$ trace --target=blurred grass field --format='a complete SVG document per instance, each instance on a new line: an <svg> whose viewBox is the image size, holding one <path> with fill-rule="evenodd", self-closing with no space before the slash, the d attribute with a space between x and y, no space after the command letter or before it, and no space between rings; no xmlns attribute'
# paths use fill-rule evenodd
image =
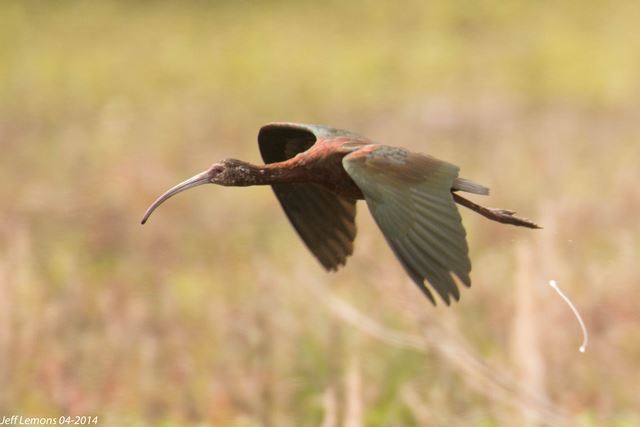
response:
<svg viewBox="0 0 640 427"><path fill-rule="evenodd" d="M640 136L640 5L626 1L501 2L497 1L410 2L116 2L0 2L0 416L98 415L101 425L128 426L538 426L640 426L640 311L638 307L640 232ZM357 250L344 270L327 275L300 242L268 188L201 188L172 199L142 228L138 222L147 205L162 191L227 156L259 163L256 129L271 120L322 123L357 131L378 141L436 155L459 165L462 175L492 187L492 196L479 202L516 210L546 227L536 232L494 224L468 211L462 212L470 243L473 285L453 307L431 307L405 275L373 223L364 204L359 205ZM581 334L570 311L545 282L554 278L581 310L591 334L586 354L577 353Z"/></svg>

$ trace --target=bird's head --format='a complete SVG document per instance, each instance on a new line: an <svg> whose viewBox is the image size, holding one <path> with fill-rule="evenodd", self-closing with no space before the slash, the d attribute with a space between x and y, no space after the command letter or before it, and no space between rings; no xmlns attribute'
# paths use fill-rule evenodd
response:
<svg viewBox="0 0 640 427"><path fill-rule="evenodd" d="M205 184L216 184L226 186L232 186L243 185L242 178L247 175L251 165L241 161L233 159L226 159L219 162L212 164L210 168L178 184L161 195L147 210L141 222L143 225L155 209L168 199L177 194L188 189Z"/></svg>

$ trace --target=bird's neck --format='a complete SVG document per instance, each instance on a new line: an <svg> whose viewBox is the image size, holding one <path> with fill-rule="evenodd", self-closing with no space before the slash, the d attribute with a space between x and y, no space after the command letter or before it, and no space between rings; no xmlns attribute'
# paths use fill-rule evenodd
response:
<svg viewBox="0 0 640 427"><path fill-rule="evenodd" d="M239 161L234 167L231 176L232 178L228 184L232 186L242 186L269 185L283 183L292 183L304 180L304 170L297 168L293 162L289 161L264 165L256 165L249 163Z"/></svg>

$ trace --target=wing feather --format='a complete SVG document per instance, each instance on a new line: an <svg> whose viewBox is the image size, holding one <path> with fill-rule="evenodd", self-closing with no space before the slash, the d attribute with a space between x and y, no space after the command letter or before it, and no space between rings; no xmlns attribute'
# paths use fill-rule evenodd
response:
<svg viewBox="0 0 640 427"><path fill-rule="evenodd" d="M356 211L355 200L348 200L333 193L318 185L311 183L307 184L280 184L271 186L289 220L307 247L327 270L334 270L345 263L347 257L353 253L353 244L356 234L355 217ZM281 123L264 126L260 131L258 137L260 152L266 164L284 161L308 149L316 143L318 133L330 133L332 129L316 126Z"/></svg>
<svg viewBox="0 0 640 427"><path fill-rule="evenodd" d="M457 276L464 285L470 286L470 263L465 231L461 222L461 218L450 191L458 173L458 167L432 157L410 152L404 149L372 144L350 154L343 159L345 169L362 191L375 220L393 251L409 275L431 301L436 304L430 289L434 290L447 305L451 299L459 300L460 293L453 275Z"/></svg>

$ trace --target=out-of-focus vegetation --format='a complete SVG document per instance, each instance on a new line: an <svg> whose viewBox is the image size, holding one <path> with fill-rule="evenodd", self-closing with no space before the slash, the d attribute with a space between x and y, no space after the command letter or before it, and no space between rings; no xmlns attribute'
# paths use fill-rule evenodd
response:
<svg viewBox="0 0 640 427"><path fill-rule="evenodd" d="M101 425L331 426L486 426L531 425L640 426L640 311L638 307L640 232L639 139L640 107L640 6L630 1L503 2L499 1L402 2L0 2L0 416L99 415ZM514 209L546 226L537 232L494 224L466 210L462 212L470 241L474 284L452 308L432 308L408 280L362 205L355 254L340 273L326 274L299 241L268 188L199 188L170 201L142 228L138 222L147 205L163 190L226 156L259 162L255 136L260 125L277 120L324 123L357 131L382 142L432 154L460 165L464 174L493 188L485 204ZM545 283L555 278L582 311L592 338L586 354L578 353L579 329L568 308Z"/></svg>

